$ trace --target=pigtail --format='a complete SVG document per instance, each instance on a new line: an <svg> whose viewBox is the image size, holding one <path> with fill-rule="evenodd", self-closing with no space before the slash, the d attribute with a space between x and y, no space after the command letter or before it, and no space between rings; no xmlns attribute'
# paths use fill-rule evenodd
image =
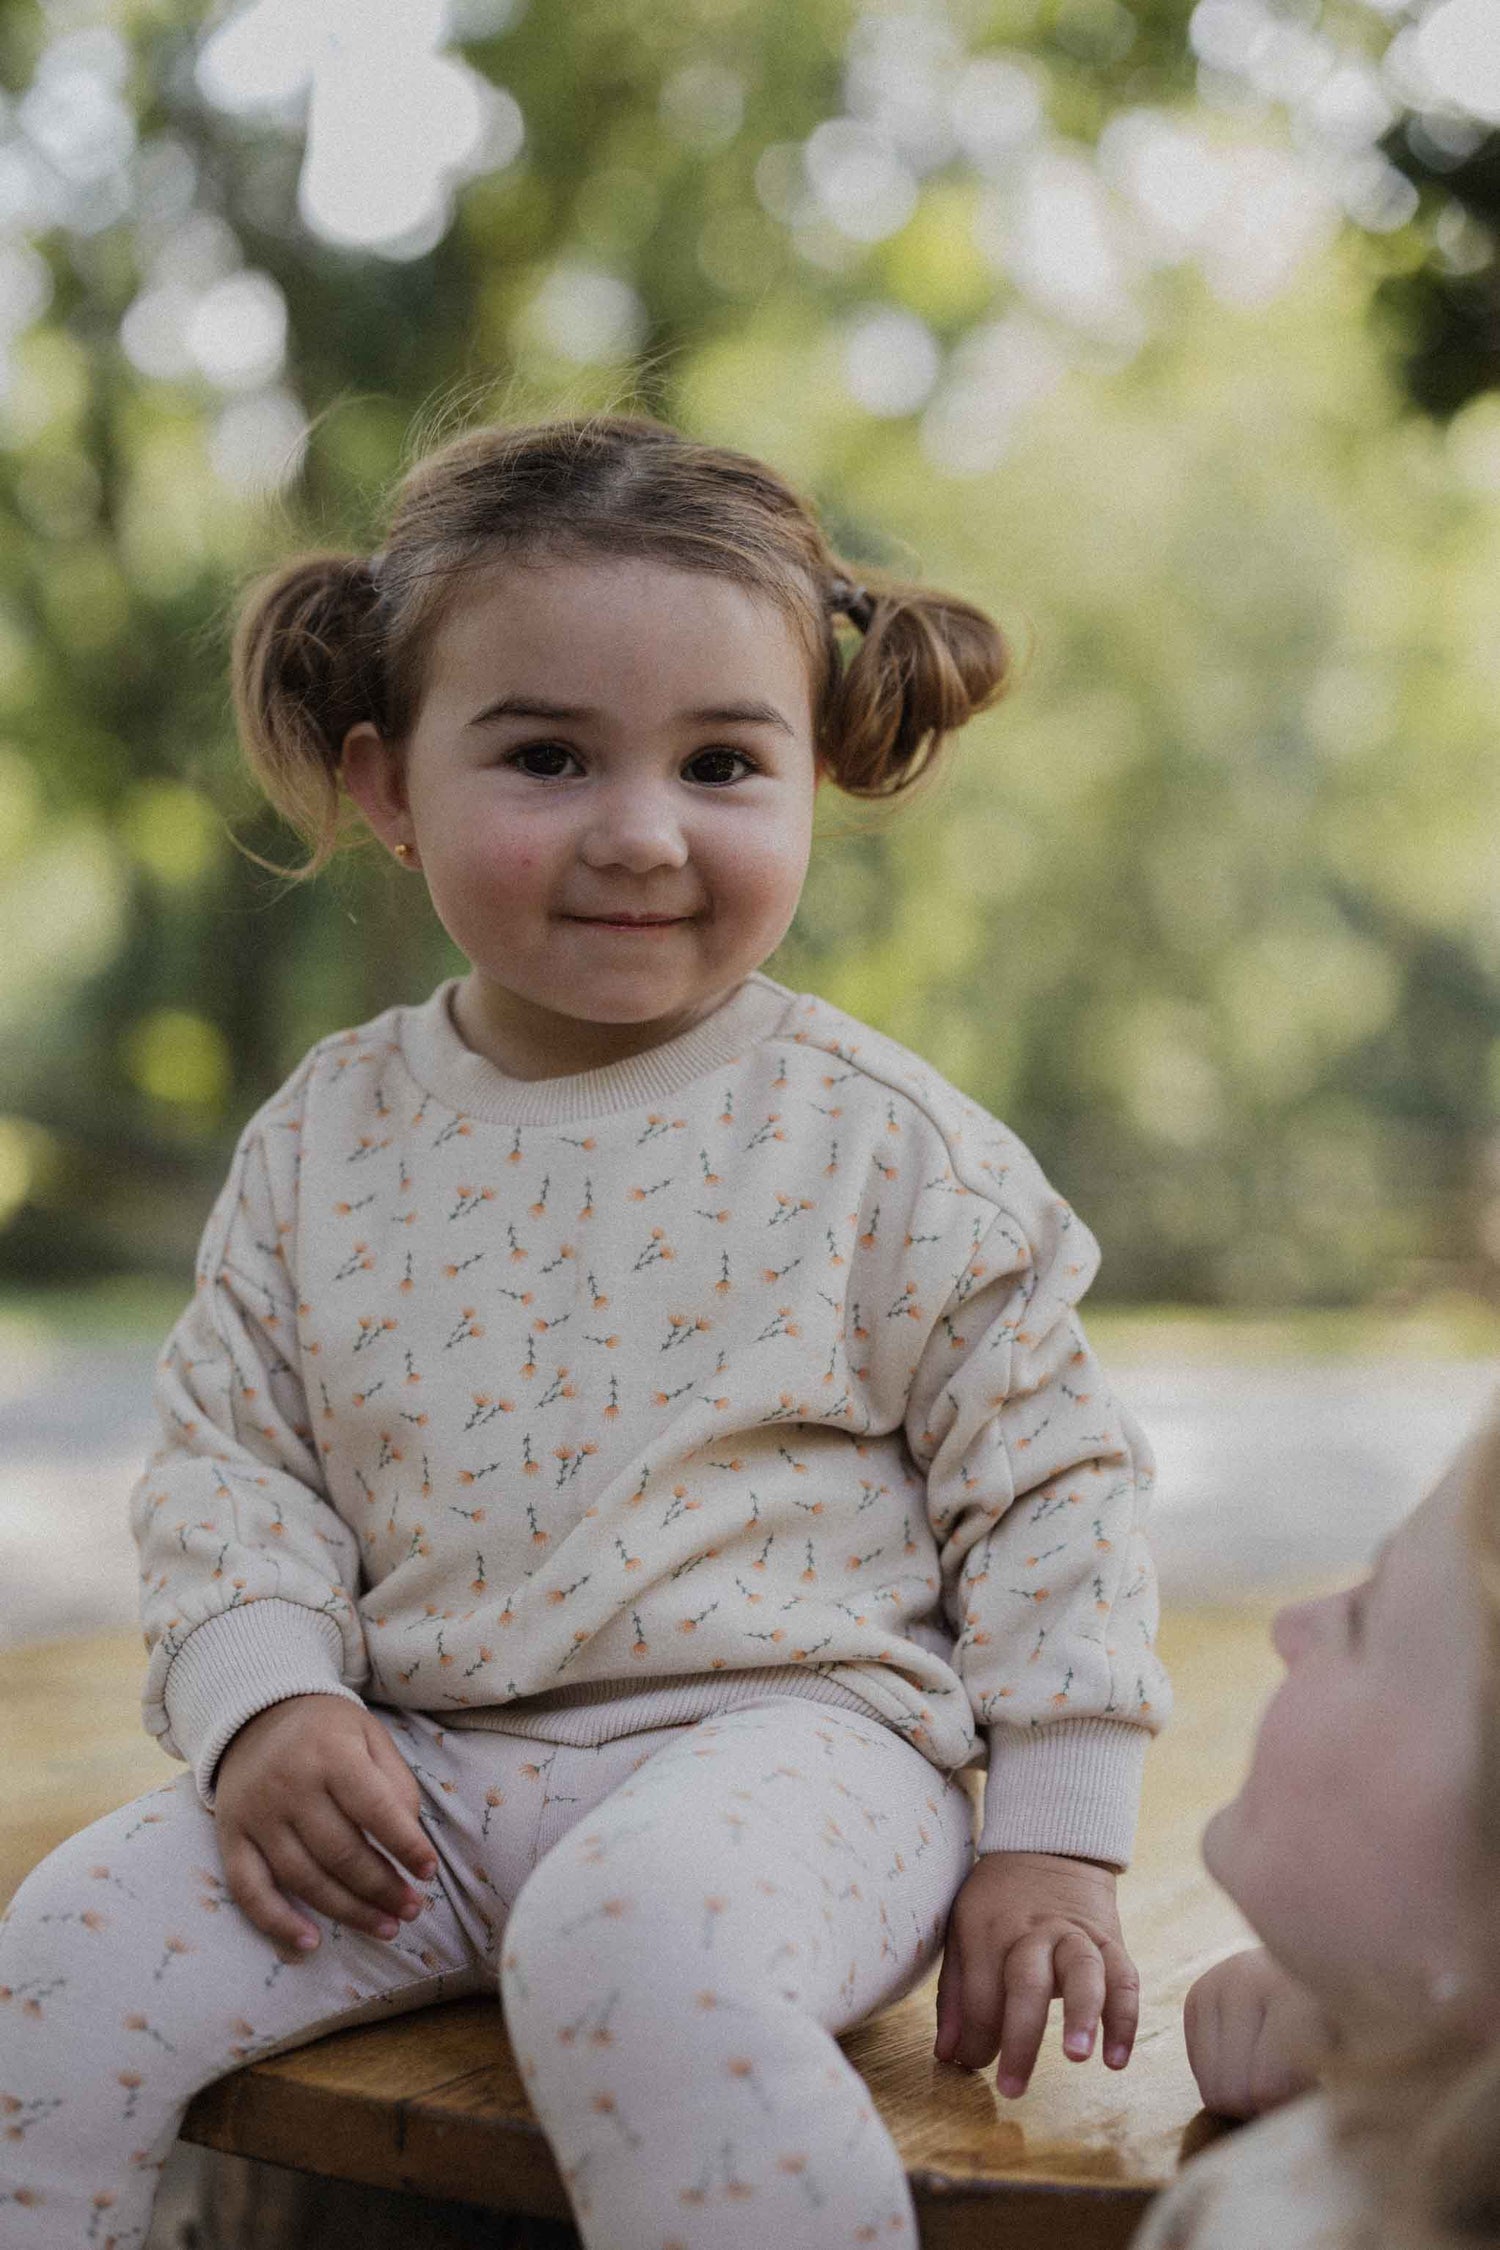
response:
<svg viewBox="0 0 1500 2250"><path fill-rule="evenodd" d="M998 700L1011 678L1011 653L1003 636L988 615L964 600L919 586L871 587L855 583L849 566L840 565L829 587L829 602L843 611L863 636L848 662L833 681L822 745L835 786L856 797L891 797L908 788L934 763L946 736Z"/></svg>
<svg viewBox="0 0 1500 2250"><path fill-rule="evenodd" d="M300 882L320 872L337 847L342 806L338 770L344 736L362 718L381 724L375 576L369 561L347 555L321 552L304 555L253 583L241 597L231 648L231 682L236 723L245 760L270 803L310 846L312 859L300 869L279 868L252 852L247 855L278 875Z"/></svg>
<svg viewBox="0 0 1500 2250"><path fill-rule="evenodd" d="M778 608L807 656L816 746L831 781L855 798L893 798L926 774L948 736L999 697L1012 675L1011 650L992 620L972 604L916 584L861 585L831 550L815 509L769 466L735 450L698 443L647 417L601 414L522 426L480 425L410 466L387 510L379 565L342 553L308 552L250 586L241 598L232 649L233 704L245 760L267 799L310 846L310 861L295 870L246 854L294 884L319 873L346 841L342 815L351 809L338 775L343 741L351 725L367 719L400 758L419 717L435 638L466 585L493 564L634 556L723 577ZM834 625L841 614L861 637L849 653Z"/></svg>

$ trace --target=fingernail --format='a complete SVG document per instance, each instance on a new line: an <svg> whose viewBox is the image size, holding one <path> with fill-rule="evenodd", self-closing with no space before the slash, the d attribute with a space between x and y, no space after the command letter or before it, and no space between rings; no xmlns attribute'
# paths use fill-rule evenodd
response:
<svg viewBox="0 0 1500 2250"><path fill-rule="evenodd" d="M1081 2031L1073 2031L1066 2035L1064 2041L1065 2052L1071 2057L1079 2059L1087 2058L1092 2046L1092 2034Z"/></svg>
<svg viewBox="0 0 1500 2250"><path fill-rule="evenodd" d="M309 1951L316 1948L319 1942L319 1937L317 1933L312 1931L302 1931L298 1936L296 1941L299 1948L305 1951Z"/></svg>
<svg viewBox="0 0 1500 2250"><path fill-rule="evenodd" d="M998 2081L998 2088L1002 2095L1010 2099L1019 2098L1025 2091L1025 2081L1013 2076L1001 2076Z"/></svg>
<svg viewBox="0 0 1500 2250"><path fill-rule="evenodd" d="M403 1902L400 1911L402 1918L409 1921L416 1918L423 1909L419 1901L408 1899Z"/></svg>
<svg viewBox="0 0 1500 2250"><path fill-rule="evenodd" d="M394 1938L399 1932L400 1924L397 1920L383 1917L378 1926L378 1933L381 1938L388 1940Z"/></svg>
<svg viewBox="0 0 1500 2250"><path fill-rule="evenodd" d="M1105 2059L1107 2066L1116 2069L1124 2067L1128 2059L1129 2050L1124 2044L1115 2044L1106 2048Z"/></svg>

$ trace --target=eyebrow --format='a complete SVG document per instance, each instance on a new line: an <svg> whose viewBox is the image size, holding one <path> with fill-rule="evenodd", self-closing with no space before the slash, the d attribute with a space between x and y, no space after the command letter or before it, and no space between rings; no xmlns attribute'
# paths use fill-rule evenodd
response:
<svg viewBox="0 0 1500 2250"><path fill-rule="evenodd" d="M506 695L486 706L467 723L473 728L501 718L539 718L578 722L601 719L605 714L591 707L568 706L534 696ZM677 714L680 720L701 723L757 723L775 726L791 737L795 731L789 721L770 703L753 699L692 709Z"/></svg>

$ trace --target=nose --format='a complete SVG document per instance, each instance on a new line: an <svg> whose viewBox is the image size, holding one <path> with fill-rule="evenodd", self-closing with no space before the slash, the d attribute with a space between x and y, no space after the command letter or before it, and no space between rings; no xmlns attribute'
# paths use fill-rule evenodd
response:
<svg viewBox="0 0 1500 2250"><path fill-rule="evenodd" d="M679 815L667 792L639 779L621 788L604 792L596 801L580 843L580 855L591 868L622 867L639 874L658 867L676 868L685 865L689 854Z"/></svg>

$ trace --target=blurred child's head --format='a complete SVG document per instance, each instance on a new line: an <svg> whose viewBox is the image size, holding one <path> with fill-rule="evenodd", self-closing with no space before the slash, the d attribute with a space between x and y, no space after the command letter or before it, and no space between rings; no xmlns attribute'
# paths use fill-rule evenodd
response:
<svg viewBox="0 0 1500 2250"><path fill-rule="evenodd" d="M1408 2216L1382 2242L1500 2241L1500 1425L1495 1426L1387 1542L1362 1585L1282 1612L1272 1629L1287 1675L1262 1719L1250 1772L1238 1797L1212 1817L1204 1836L1204 1860L1282 1965L1322 2001L1342 2041L1329 2074L1347 2129L1366 2133L1381 2160L1399 2172Z"/></svg>
<svg viewBox="0 0 1500 2250"><path fill-rule="evenodd" d="M602 418L472 431L417 464L397 491L380 556L304 555L249 590L234 635L234 691L244 750L268 797L312 845L311 876L338 848L341 785L382 841L425 875L437 914L483 986L529 1012L531 1029L560 1018L645 1027L686 1023L772 954L790 926L807 868L815 793L824 778L857 797L894 796L926 769L946 734L1000 694L1008 660L998 629L972 605L916 586L871 586L831 550L812 510L769 468L738 452L694 443L648 418ZM602 917L671 916L656 931L608 927ZM843 618L859 635L847 660L836 627Z"/></svg>
<svg viewBox="0 0 1500 2250"><path fill-rule="evenodd" d="M1262 1719L1250 1771L1237 1799L1214 1816L1204 1836L1205 1861L1280 1961L1336 2013L1358 2013L1369 2000L1409 2011L1455 1976L1464 1950L1476 1827L1482 1693L1489 1654L1475 1542L1474 1480L1453 1474L1386 1540L1366 1581L1280 1612L1272 1631L1287 1674Z"/></svg>

